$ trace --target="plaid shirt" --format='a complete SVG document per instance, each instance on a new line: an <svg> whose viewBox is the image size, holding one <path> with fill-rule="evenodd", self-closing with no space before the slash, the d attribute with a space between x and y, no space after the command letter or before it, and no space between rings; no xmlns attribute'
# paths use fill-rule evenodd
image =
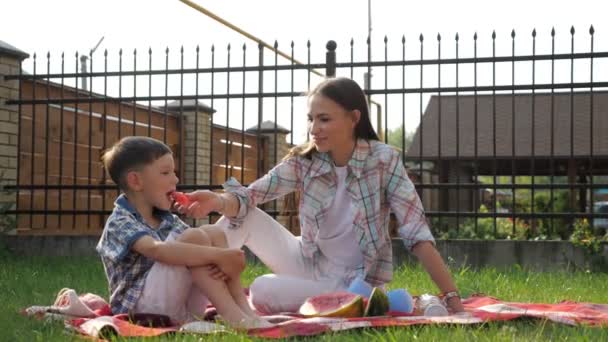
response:
<svg viewBox="0 0 608 342"><path fill-rule="evenodd" d="M375 286L390 282L393 272L391 239L389 232L390 211L394 213L399 224L398 232L406 248L410 251L417 242L434 240L424 215L422 205L413 185L407 175L400 153L388 145L375 141L358 140L352 157L348 164L348 173L345 183L354 205L353 223L360 248L364 256L363 272L367 281ZM239 212L236 217L232 218L230 227L234 229L239 227L250 207L281 197L296 190L301 193L299 207L303 257L311 259L313 266L320 252L317 242L318 232L322 229L326 214L331 204L337 188L337 180L331 157L326 153L313 153L311 160L301 156L293 157L277 165L264 176L246 188L242 186L233 178L224 183L224 188L238 197L240 204Z"/></svg>
<svg viewBox="0 0 608 342"><path fill-rule="evenodd" d="M157 210L158 215L161 219L161 224L157 229L153 229L144 222L143 218L129 202L123 193L116 199L114 210L106 222L103 232L96 248L101 258L109 284L110 296L110 305L114 314L129 312L134 308L143 290L147 274L155 261L140 254L131 249L134 243L143 236L149 236L158 241L163 241L173 232L178 234L190 227L170 212Z"/></svg>

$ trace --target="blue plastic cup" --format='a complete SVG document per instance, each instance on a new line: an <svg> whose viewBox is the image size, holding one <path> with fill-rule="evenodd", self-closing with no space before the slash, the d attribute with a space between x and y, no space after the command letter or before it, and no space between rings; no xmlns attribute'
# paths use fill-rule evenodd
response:
<svg viewBox="0 0 608 342"><path fill-rule="evenodd" d="M413 299L407 290L403 289L395 289L387 292L387 295L389 303L389 310L391 311L407 313L413 313Z"/></svg>
<svg viewBox="0 0 608 342"><path fill-rule="evenodd" d="M352 282L346 291L360 295L366 298L369 298L372 292L373 288L372 286L360 277L356 277Z"/></svg>

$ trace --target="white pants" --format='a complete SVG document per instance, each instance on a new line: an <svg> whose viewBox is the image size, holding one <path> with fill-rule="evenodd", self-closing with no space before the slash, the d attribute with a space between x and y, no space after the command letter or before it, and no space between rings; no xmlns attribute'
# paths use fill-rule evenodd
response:
<svg viewBox="0 0 608 342"><path fill-rule="evenodd" d="M345 276L349 271L343 267L333 264L321 255L316 265L312 265L310 261L302 255L301 239L292 234L274 219L259 209L250 209L241 227L234 229L228 228L228 219L223 217L216 223L224 229L229 248L240 248L245 245L275 274L269 274L256 278L250 287L250 300L256 309L265 314L274 314L282 312L295 312L308 297L346 289L348 285Z"/></svg>
<svg viewBox="0 0 608 342"><path fill-rule="evenodd" d="M202 320L209 301L205 295L194 285L190 270L184 266L167 265L162 263L156 262L150 270L146 278L143 291L135 307L135 313L146 313L161 314L169 316L173 322L180 323L184 323L196 320ZM168 237L166 241L170 241L175 240L176 236L172 234Z"/></svg>

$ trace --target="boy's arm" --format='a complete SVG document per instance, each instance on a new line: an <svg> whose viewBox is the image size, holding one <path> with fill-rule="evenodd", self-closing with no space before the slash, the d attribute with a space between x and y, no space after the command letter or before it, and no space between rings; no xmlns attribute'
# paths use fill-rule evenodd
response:
<svg viewBox="0 0 608 342"><path fill-rule="evenodd" d="M226 249L180 242L176 241L166 242L162 241L158 241L149 236L142 236L133 244L132 249L137 252L149 258L166 264L190 266L201 266L211 264L216 264L227 274L231 274L242 271L245 265L243 251L235 249Z"/></svg>

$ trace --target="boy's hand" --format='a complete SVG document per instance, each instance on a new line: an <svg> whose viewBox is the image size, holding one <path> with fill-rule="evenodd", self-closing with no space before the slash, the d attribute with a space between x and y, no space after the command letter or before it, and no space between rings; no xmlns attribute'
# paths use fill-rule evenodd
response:
<svg viewBox="0 0 608 342"><path fill-rule="evenodd" d="M224 273L230 278L238 278L244 269L246 264L245 263L245 255L243 250L237 249L223 249L218 256L215 263L220 270Z"/></svg>
<svg viewBox="0 0 608 342"><path fill-rule="evenodd" d="M200 190L189 193L182 194L188 199L189 203L185 203L183 204L176 200L174 207L181 213L190 217L198 219L206 217L213 211L217 211L221 208L222 204L219 194L206 190Z"/></svg>
<svg viewBox="0 0 608 342"><path fill-rule="evenodd" d="M227 274L224 273L217 265L213 264L206 266L210 273L210 275L213 279L225 281L231 280L230 279Z"/></svg>

